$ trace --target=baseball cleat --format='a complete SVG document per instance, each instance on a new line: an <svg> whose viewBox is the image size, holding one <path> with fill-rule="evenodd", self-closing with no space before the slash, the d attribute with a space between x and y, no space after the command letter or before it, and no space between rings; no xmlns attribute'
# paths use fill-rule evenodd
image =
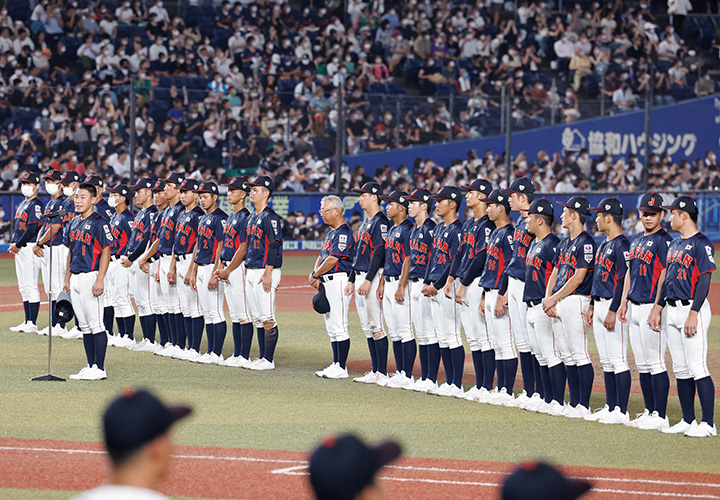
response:
<svg viewBox="0 0 720 500"><path fill-rule="evenodd" d="M449 384L446 382L437 387L437 389L431 392L429 389L428 394L440 396L446 394L444 393L448 391Z"/></svg>
<svg viewBox="0 0 720 500"><path fill-rule="evenodd" d="M276 367L275 366L274 362L269 361L265 358L261 358L258 363L255 364L251 366L250 367L251 370L263 371L268 370L272 370Z"/></svg>
<svg viewBox="0 0 720 500"><path fill-rule="evenodd" d="M525 411L537 412L538 408L545 402L539 393L534 393L522 407Z"/></svg>
<svg viewBox="0 0 720 500"><path fill-rule="evenodd" d="M199 352L194 349L190 349L186 355L185 354L184 360L185 360L193 362L197 362L198 360L201 356ZM250 363L248 359L247 365L249 366Z"/></svg>
<svg viewBox="0 0 720 500"><path fill-rule="evenodd" d="M37 330L36 333L39 335L47 336L49 332L49 328L47 327L45 327L45 328Z"/></svg>
<svg viewBox="0 0 720 500"><path fill-rule="evenodd" d="M488 402L493 405L506 405L504 404L513 400L513 395L508 393L507 389L503 387L499 391L495 393L490 397Z"/></svg>
<svg viewBox="0 0 720 500"><path fill-rule="evenodd" d="M683 434L689 430L693 424L697 425L697 423L694 419L692 423L688 423L682 419L681 421L674 425L665 429L661 429L661 433L672 434Z"/></svg>
<svg viewBox="0 0 720 500"><path fill-rule="evenodd" d="M661 430L669 428L669 421L667 416L663 418L659 416L658 412L654 411L645 419L634 426L635 428L643 430ZM631 421L628 425L632 425Z"/></svg>
<svg viewBox="0 0 720 500"><path fill-rule="evenodd" d="M332 369L335 365L336 364L334 361L333 363L324 369L315 372L315 375L321 378L323 378L325 377L325 373ZM233 358L228 358L231 359Z"/></svg>
<svg viewBox="0 0 720 500"><path fill-rule="evenodd" d="M201 355L197 360L198 363L205 364L209 364L213 363L212 353L208 353Z"/></svg>
<svg viewBox="0 0 720 500"><path fill-rule="evenodd" d="M371 371L360 377L356 377L352 379L355 382L370 384L376 383L377 379L378 372L373 372Z"/></svg>
<svg viewBox="0 0 720 500"><path fill-rule="evenodd" d="M590 413L589 409L579 403L576 407L572 408L573 409L565 414L566 418L579 419L583 418Z"/></svg>
<svg viewBox="0 0 720 500"><path fill-rule="evenodd" d="M603 408L595 410L594 412L585 416L583 420L590 421L599 421L599 420L607 417L611 412L607 403Z"/></svg>
<svg viewBox="0 0 720 500"><path fill-rule="evenodd" d="M620 408L616 406L608 415L604 417L600 417L597 421L604 424L626 424L630 421L628 412L623 413Z"/></svg>
<svg viewBox="0 0 720 500"><path fill-rule="evenodd" d="M23 332L24 330L24 328L27 322L24 322L14 327L10 327L9 330L12 332Z"/></svg>
<svg viewBox="0 0 720 500"><path fill-rule="evenodd" d="M645 408L643 413L641 414L636 414L636 418L632 420L627 424L626 425L630 427L638 427L639 424L644 422L650 418L651 416L651 412L646 408Z"/></svg>
<svg viewBox="0 0 720 500"><path fill-rule="evenodd" d="M219 366L223 366L224 364L224 359L222 355L220 353L220 355L213 353L212 356L212 362L217 365Z"/></svg>
<svg viewBox="0 0 720 500"><path fill-rule="evenodd" d="M53 337L55 337L66 338L63 336L67 335L67 331L65 328L61 327L58 325L53 325L52 332Z"/></svg>
<svg viewBox="0 0 720 500"><path fill-rule="evenodd" d="M250 362L249 360L241 356L233 356L225 359L224 366L231 367L239 367L243 368L248 366ZM187 350L185 352L186 360L188 355L191 351Z"/></svg>
<svg viewBox="0 0 720 500"><path fill-rule="evenodd" d="M690 428L684 434L685 436L690 437L717 437L717 429L714 423L711 427L710 424L702 420L699 424L693 423Z"/></svg>
<svg viewBox="0 0 720 500"><path fill-rule="evenodd" d="M113 347L117 346L117 345L116 341L117 337L108 333L107 334L107 346L109 347Z"/></svg>
<svg viewBox="0 0 720 500"><path fill-rule="evenodd" d="M159 356L166 357L170 357L173 355L175 346L169 343L166 343L165 345L154 352L154 354Z"/></svg>
<svg viewBox="0 0 720 500"><path fill-rule="evenodd" d="M407 377L403 371L390 378L390 379L386 385L386 387L393 388L402 388L411 387L414 383L413 377Z"/></svg>
<svg viewBox="0 0 720 500"><path fill-rule="evenodd" d="M545 414L550 414L550 411L552 407L551 404L546 402L547 401L542 400L540 404L536 410L534 410L538 413ZM527 406L525 409L528 410Z"/></svg>
<svg viewBox="0 0 720 500"><path fill-rule="evenodd" d="M437 383L429 379L422 380L418 380L410 387L407 389L413 390L417 392L427 393L431 390L436 391L437 389Z"/></svg>
<svg viewBox="0 0 720 500"><path fill-rule="evenodd" d="M394 383L394 382L397 377L403 377L403 375L399 372L397 371L389 375L381 382L376 383L381 386L387 387L393 387L389 384Z"/></svg>
<svg viewBox="0 0 720 500"><path fill-rule="evenodd" d="M480 390L477 386L473 386L472 388L465 392L463 398L469 401L475 401L475 397L479 397L480 391Z"/></svg>
<svg viewBox="0 0 720 500"><path fill-rule="evenodd" d="M92 369L89 365L80 370L77 374L70 375L68 379L75 380L81 380L83 376L85 376L86 372Z"/></svg>
<svg viewBox="0 0 720 500"><path fill-rule="evenodd" d="M453 384L449 384L445 383L440 387L436 393L436 395L440 396L449 397L456 397L459 395L463 394L462 389L458 387Z"/></svg>
<svg viewBox="0 0 720 500"><path fill-rule="evenodd" d="M89 368L80 379L81 380L95 381L96 380L102 380L107 378L107 374L105 370L99 369L97 365L93 365L92 368Z"/></svg>
<svg viewBox="0 0 720 500"><path fill-rule="evenodd" d="M24 333L37 333L37 326L33 323L28 321L20 325L21 329L17 331ZM47 335L47 333L44 334Z"/></svg>
<svg viewBox="0 0 720 500"><path fill-rule="evenodd" d="M344 379L349 377L348 373L347 368L343 368L337 363L331 368L327 369L324 378L331 379Z"/></svg>
<svg viewBox="0 0 720 500"><path fill-rule="evenodd" d="M83 335L82 334L82 333L77 326L77 325L72 328L72 329L68 331L66 336L63 336L63 338L68 339L81 339Z"/></svg>
<svg viewBox="0 0 720 500"><path fill-rule="evenodd" d="M512 407L516 407L523 408L530 400L525 390L523 390L513 399L504 403L504 406Z"/></svg>
<svg viewBox="0 0 720 500"><path fill-rule="evenodd" d="M552 416L563 416L564 414L565 406L554 399L550 404L549 408L547 413Z"/></svg>
<svg viewBox="0 0 720 500"><path fill-rule="evenodd" d="M76 332L78 332L77 328L75 326L73 329L69 330L65 329L65 333L60 335L61 338L66 339L75 339L76 337Z"/></svg>
<svg viewBox="0 0 720 500"><path fill-rule="evenodd" d="M378 372L376 376L376 379L375 384L382 387L386 386L390 378L387 374L385 374Z"/></svg>

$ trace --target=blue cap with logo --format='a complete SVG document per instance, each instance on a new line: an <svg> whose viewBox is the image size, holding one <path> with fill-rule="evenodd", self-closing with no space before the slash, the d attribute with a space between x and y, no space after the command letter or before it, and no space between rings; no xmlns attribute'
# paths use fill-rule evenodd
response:
<svg viewBox="0 0 720 500"><path fill-rule="evenodd" d="M566 203L558 201L557 203L563 206L576 211L577 212L582 215L589 216L590 206L589 202L586 197L582 196L574 196Z"/></svg>
<svg viewBox="0 0 720 500"><path fill-rule="evenodd" d="M135 184L131 186L131 188L137 190L145 188L148 189L153 189L153 183L151 179L147 177L142 177L137 180Z"/></svg>
<svg viewBox="0 0 720 500"><path fill-rule="evenodd" d="M535 191L535 187L532 181L524 176L519 178L515 179L509 188L502 190L504 194L520 193L525 194L533 194Z"/></svg>
<svg viewBox="0 0 720 500"><path fill-rule="evenodd" d="M406 192L398 190L394 190L388 195L384 196L380 196L380 199L390 202L396 202L405 207L406 208L408 207L410 200Z"/></svg>
<svg viewBox="0 0 720 500"><path fill-rule="evenodd" d="M247 179L242 176L237 177L233 177L230 182L223 184L223 186L230 188L228 189L233 189L242 190L246 192L250 191L251 187L248 183Z"/></svg>
<svg viewBox="0 0 720 500"><path fill-rule="evenodd" d="M268 176L258 176L252 181L247 181L248 186L257 186L264 187L273 192L275 191L275 184L272 178Z"/></svg>
<svg viewBox="0 0 720 500"><path fill-rule="evenodd" d="M676 198L670 205L666 206L662 206L661 208L669 210L679 210L684 211L690 214L695 215L699 213L697 205L696 200L689 196L683 195Z"/></svg>
<svg viewBox="0 0 720 500"><path fill-rule="evenodd" d="M72 183L81 181L80 180L80 175L75 171L69 170L65 172L64 172L61 179L61 184L66 185L72 184Z"/></svg>
<svg viewBox="0 0 720 500"><path fill-rule="evenodd" d="M190 178L185 178L178 188L181 191L197 191L200 185L198 181L194 179Z"/></svg>
<svg viewBox="0 0 720 500"><path fill-rule="evenodd" d="M648 192L641 197L639 208L640 211L655 213L659 213L663 211L662 202L663 204L663 199L661 195L657 193L653 192Z"/></svg>
<svg viewBox="0 0 720 500"><path fill-rule="evenodd" d="M468 190L477 191L486 196L493 191L492 184L486 179L479 178L475 180L468 185L462 185L461 188Z"/></svg>
<svg viewBox="0 0 720 500"><path fill-rule="evenodd" d="M500 189L496 189L491 192L486 198L479 200L486 203L491 204L500 204L508 209L510 208L509 199L508 195L504 194Z"/></svg>
<svg viewBox="0 0 720 500"><path fill-rule="evenodd" d="M379 184L371 181L366 183L360 188L353 188L352 191L358 193L367 193L377 195L378 197L382 196L381 188Z"/></svg>
<svg viewBox="0 0 720 500"><path fill-rule="evenodd" d="M622 216L623 214L623 208L622 204L618 199L614 197L604 199L599 203L597 207L592 207L588 209L591 211L596 211L596 212Z"/></svg>
<svg viewBox="0 0 720 500"><path fill-rule="evenodd" d="M541 199L534 200L528 209L528 213L541 215L548 216L554 219L554 210L552 204L545 198L539 198Z"/></svg>
<svg viewBox="0 0 720 500"><path fill-rule="evenodd" d="M217 184L213 182L202 182L194 191L200 193L220 194L219 192Z"/></svg>
<svg viewBox="0 0 720 500"><path fill-rule="evenodd" d="M104 187L104 183L102 179L97 175L87 175L83 181L83 183L87 183L97 187Z"/></svg>
<svg viewBox="0 0 720 500"><path fill-rule="evenodd" d="M567 478L557 469L548 464L540 462L524 463L505 479L502 489L502 500L575 500L591 489L592 485L588 481Z"/></svg>
<svg viewBox="0 0 720 500"><path fill-rule="evenodd" d="M452 186L444 186L439 193L431 196L433 198L437 200L443 200L445 199L455 201L459 207L462 202L463 198L462 193L458 187Z"/></svg>

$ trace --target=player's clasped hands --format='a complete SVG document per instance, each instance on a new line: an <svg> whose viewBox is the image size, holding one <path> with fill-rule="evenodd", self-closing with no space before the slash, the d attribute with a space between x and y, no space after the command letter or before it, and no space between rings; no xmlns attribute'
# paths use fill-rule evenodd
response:
<svg viewBox="0 0 720 500"><path fill-rule="evenodd" d="M542 304L543 310L549 317L556 318L557 316L556 306L557 300L552 297L547 297L543 299Z"/></svg>
<svg viewBox="0 0 720 500"><path fill-rule="evenodd" d="M427 297L434 297L436 296L438 291L435 287L431 285L426 284L422 286L421 292L422 294Z"/></svg>

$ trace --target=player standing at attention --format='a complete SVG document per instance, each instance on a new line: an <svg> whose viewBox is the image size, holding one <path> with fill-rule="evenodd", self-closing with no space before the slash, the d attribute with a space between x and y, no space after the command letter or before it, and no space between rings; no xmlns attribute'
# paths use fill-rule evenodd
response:
<svg viewBox="0 0 720 500"><path fill-rule="evenodd" d="M69 169L63 174L60 182L65 200L62 207L66 212L62 219L62 243L63 260L59 263L62 267L61 275L64 282L65 268L66 262L69 249L64 243L69 226L69 222L76 216L75 212L74 195L79 184L80 177L78 173ZM74 327L66 333L61 335L62 338L69 339L78 339L82 338L82 334L78 328L76 323Z"/></svg>
<svg viewBox="0 0 720 500"><path fill-rule="evenodd" d="M512 331L518 354L523 382L523 391L508 405L522 408L531 403L531 408L539 406L544 397L543 387L540 376L540 366L536 357L538 346L532 344L527 327L527 306L523 300L527 251L533 239L532 235L527 230L528 209L534 199L535 186L530 179L522 177L515 180L508 189L502 190L503 194L508 195L511 209L521 214L514 227L512 256L505 271L508 276L507 291L503 300L507 304Z"/></svg>
<svg viewBox="0 0 720 500"><path fill-rule="evenodd" d="M38 235L37 242L33 248L34 255L41 259L43 282L46 286L51 279L52 283L52 292L50 298L54 308L54 304L62 288L65 272L64 266L67 259L66 247L62 244L63 238L63 217L59 216L51 219L44 219ZM64 209L66 198L62 192L60 182L62 175L58 170L52 169L45 176L45 188L51 198L44 208L44 216ZM53 323L53 335L61 336L67 334L64 323ZM50 266L49 252L45 252L44 248L49 243L53 248L52 270ZM48 328L45 328L38 333L48 334ZM49 277L52 272L52 278Z"/></svg>
<svg viewBox="0 0 720 500"><path fill-rule="evenodd" d="M471 352L475 374L475 384L465 395L465 399L472 401L481 401L489 392L482 390L484 374L483 352L491 349L484 318L478 312L482 297L482 290L479 286L479 278L484 266L487 246L491 232L495 229L495 225L487 215L487 204L482 201L492 190L492 184L484 179L477 179L469 185L460 186L467 190L465 198L468 207L472 209L474 217L464 222L459 257L452 261L448 282L445 286L445 294L456 301L460 308L461 320ZM454 296L450 295L455 278L461 281L457 287ZM491 379L494 374L494 354L493 357Z"/></svg>
<svg viewBox="0 0 720 500"><path fill-rule="evenodd" d="M586 219L589 214L589 201L583 196L574 196L566 203L557 202L564 206L561 218L563 227L569 231L569 236L562 240L558 246L555 267L549 281L545 299L543 299L543 310L552 318L556 344L565 365L569 392L569 404L563 411L563 415L570 418L583 418L589 414L589 402L591 394L594 374L588 350L588 341L584 318L589 305L593 274L596 245L594 240L584 229Z"/></svg>
<svg viewBox="0 0 720 500"><path fill-rule="evenodd" d="M250 214L245 206L247 195L250 190L246 177L235 177L228 184L224 184L228 189L228 201L233 207L233 213L229 215L225 225L224 238L221 252L218 258L216 276L225 283L225 298L228 304L229 312L232 323L232 329L234 345L234 355L225 360L224 366L248 368L250 361L250 350L253 332L253 326L247 302L247 296L245 288L245 267L244 262L247 249L247 224Z"/></svg>
<svg viewBox="0 0 720 500"><path fill-rule="evenodd" d="M527 253L523 297L523 301L527 306L527 327L531 345L537 346L536 357L540 366L540 382L543 387L544 398L536 407L532 402L525 405L524 410L560 415L563 409L566 378L565 368L557 352L553 334L552 319L542 311L542 301L545 296L548 283L553 270L559 238L551 232L554 220L553 205L547 200L543 198L534 201L527 210L527 231L535 237Z"/></svg>
<svg viewBox="0 0 720 500"><path fill-rule="evenodd" d="M252 182L247 182L251 187L250 200L256 211L248 219L247 251L245 261L247 271L246 286L249 308L257 328L260 357L248 367L255 370L274 370L274 355L278 339L278 327L275 315L276 293L281 280L282 252L282 234L281 219L267 203L275 188L273 180L266 176L259 176Z"/></svg>
<svg viewBox="0 0 720 500"><path fill-rule="evenodd" d="M601 364L603 368L606 394L606 403L604 408L585 416L585 420L596 421L607 424L628 424L630 419L627 410L631 385L631 376L627 359L628 333L623 323L617 321L617 310L621 304L629 257L629 241L622 232L623 207L619 200L615 197L602 199L597 208L589 209L598 212L596 220L598 230L606 235L606 239L597 250L594 267L590 306L585 317L586 326L592 326Z"/></svg>
<svg viewBox="0 0 720 500"><path fill-rule="evenodd" d="M387 215L393 222L393 226L389 230L385 245L385 262L383 277L378 286L377 297L382 301L385 321L387 325L389 335L393 343L393 351L397 371L386 382L384 386L394 388L405 388L414 384L413 370L417 352L417 347L412 330L410 299L407 286L410 266L410 241L413 225L407 218L409 201L405 192L396 190L380 199L387 201Z"/></svg>
<svg viewBox="0 0 720 500"><path fill-rule="evenodd" d="M629 334L630 342L639 374L639 378L645 404L645 411L639 417L630 422L629 426L649 430L658 430L670 427L666 413L669 389L669 379L665 362L667 342L667 333L666 312L662 318L661 332L654 332L648 323L652 310L657 307L659 293L666 276L666 267L667 250L672 239L661 226L664 211L661 207L662 199L659 194L650 191L641 198L639 210L644 231L633 236L630 241L630 262L621 304L618 310L618 319L624 323L629 322Z"/></svg>
<svg viewBox="0 0 720 500"><path fill-rule="evenodd" d="M371 371L360 377L353 378L354 382L383 384L387 377L388 342L382 321L382 305L376 294L385 257L384 247L390 222L380 208L381 188L376 182L368 182L359 189L352 190L360 194L359 203L367 216L358 230L353 267L348 283L345 288L345 295L349 297L355 293L356 305L362 329L366 337L371 359Z"/></svg>
<svg viewBox="0 0 720 500"><path fill-rule="evenodd" d="M451 291L453 298L448 298L443 291L450 270L451 262L458 257L462 234L462 223L456 218L462 201L462 194L459 188L452 186L444 186L438 194L431 196L437 200L437 215L443 219L443 224L437 224L432 233L433 237L429 263L424 279L423 294L431 299L431 308L434 327L439 340L440 354L445 372L446 382L437 389L433 387L427 393L442 396L463 397L462 379L465 355L461 334L461 322L459 308L453 297L457 287L452 285ZM439 368L434 364L430 364L429 373L434 374ZM436 363L436 359L431 359L430 363Z"/></svg>
<svg viewBox="0 0 720 500"><path fill-rule="evenodd" d="M142 177L131 187L135 192L134 198L136 205L140 207L140 211L136 215L131 226L132 228L126 254L120 258L121 265L130 272L130 289L136 305L143 335L144 344L149 343L149 328L148 321L153 312L150 303L150 282L152 278L149 273L142 272L138 266L138 261L149 245L151 233L151 220L157 213L158 207L153 204L153 183L148 177ZM134 339L134 316L133 320L133 327L128 330ZM155 318L152 319L153 338L154 338Z"/></svg>
<svg viewBox="0 0 720 500"><path fill-rule="evenodd" d="M24 322L17 326L9 328L11 332L18 332L33 333L37 332L37 321L40 305L40 295L38 285L38 281L40 266L40 259L35 258L32 245L36 240L41 226L42 204L38 198L39 177L31 172L25 172L20 180L22 194L25 198L16 208L12 237L8 251L15 256L15 265L19 291L22 297L25 316Z"/></svg>
<svg viewBox="0 0 720 500"><path fill-rule="evenodd" d="M322 282L331 310L324 315L326 329L330 338L333 355L333 363L323 370L316 372L317 376L330 379L349 378L346 366L350 345L350 339L348 325L348 310L351 299L344 294L352 268L352 260L355 245L353 231L343 218L343 203L339 197L332 195L322 198L320 213L325 223L331 228L326 235L322 248L309 279L310 285L318 289Z"/></svg>
<svg viewBox="0 0 720 500"><path fill-rule="evenodd" d="M488 197L482 199L488 206L488 217L497 227L490 235L484 269L480 277L479 284L484 290L484 295L479 312L485 315L485 319L493 344L497 374L498 392L490 395L488 403L500 405L512 402L514 398L513 391L517 370L518 361L510 323L503 297L507 289L507 276L504 272L512 255L513 241L513 226L509 218L510 209L509 198L499 190L493 190Z"/></svg>
<svg viewBox="0 0 720 500"><path fill-rule="evenodd" d="M109 337L110 346L128 347L134 344L134 333L135 315L131 300L130 271L121 265L121 259L126 255L131 235L131 226L135 220L128 207L135 195L128 187L120 183L107 189L111 194L108 201L110 206L115 209L115 214L109 223L114 242L111 248L111 259L107 274L107 285L105 293L110 295L110 301L114 309L114 315L118 326L119 338Z"/></svg>
<svg viewBox="0 0 720 500"><path fill-rule="evenodd" d="M405 388L421 392L426 392L431 389L437 389L437 374L439 367L440 353L438 340L432 319L431 304L430 298L423 295L421 291L424 284L424 278L429 261L432 242L432 232L436 224L429 216L432 208L432 202L431 193L425 189L416 189L407 197L410 201L408 208L408 215L414 219L415 223L410 239L410 254L411 260L409 272L411 308L411 317L417 338L421 375L411 387ZM435 367L434 372L430 373L430 366Z"/></svg>
<svg viewBox="0 0 720 500"><path fill-rule="evenodd" d="M677 434L682 433L689 437L714 437L718 434L713 420L715 389L707 364L707 338L711 314L710 305L707 299L712 273L716 268L712 242L697 229L698 208L695 200L688 196L678 196L671 205L661 207L671 211L671 228L680 233L680 237L673 240L668 248L667 263L667 274L661 292L660 307L668 306L667 320L668 345L673 361L673 366L677 380L677 390L682 412L682 421L661 431L665 433ZM650 324L656 332L661 331L662 313L657 307L651 315ZM695 419L694 398L696 390L702 411L702 419L699 424Z"/></svg>
<svg viewBox="0 0 720 500"><path fill-rule="evenodd" d="M77 374L69 376L71 379L90 380L99 380L107 378L104 364L108 338L102 319L102 311L104 303L104 280L109 265L113 240L110 228L101 215L93 210L97 197L96 185L88 183L81 183L75 196L75 203L77 216L71 221L66 240L69 250L63 289L70 294L77 323L83 334L83 341L88 365Z"/></svg>

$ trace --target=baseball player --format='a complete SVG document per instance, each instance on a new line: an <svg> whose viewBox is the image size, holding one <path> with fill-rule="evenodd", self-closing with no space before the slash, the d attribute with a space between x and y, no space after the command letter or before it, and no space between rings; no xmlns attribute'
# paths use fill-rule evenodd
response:
<svg viewBox="0 0 720 500"><path fill-rule="evenodd" d="M386 381L385 386L393 388L405 388L414 384L413 371L417 350L417 346L413 335L408 282L410 263L410 241L413 225L407 218L409 201L405 192L396 190L385 196L381 196L382 200L387 201L387 215L393 222L385 242L385 262L383 278L378 285L377 298L382 301L385 320L388 334L392 340L393 350L397 371Z"/></svg>
<svg viewBox="0 0 720 500"><path fill-rule="evenodd" d="M83 333L83 340L88 365L78 373L70 376L71 379L90 380L98 380L107 378L104 364L108 338L102 319L102 313L104 305L104 281L110 260L113 239L110 228L102 216L93 210L98 195L95 184L81 183L75 195L76 217L71 221L65 241L69 248L64 285L64 290L70 294L78 326Z"/></svg>
<svg viewBox="0 0 720 500"><path fill-rule="evenodd" d="M667 251L672 239L661 226L664 211L661 207L662 199L659 194L650 191L641 198L639 209L644 231L633 236L630 241L630 258L623 296L623 300L618 310L618 319L624 323L629 323L629 338L637 367L645 405L644 413L629 423L630 426L646 430L669 428L669 423L666 413L669 389L669 379L665 362L667 342L666 314L664 314L660 333L653 331L648 322L652 310L657 307L659 292L665 279Z"/></svg>
<svg viewBox="0 0 720 500"><path fill-rule="evenodd" d="M380 208L381 188L376 182L367 182L359 189L352 190L360 194L359 203L366 214L366 218L358 229L353 268L344 292L348 297L355 293L356 305L362 329L366 337L371 359L371 371L360 377L353 378L354 382L369 383L384 383L387 377L387 365L388 341L382 323L382 304L377 298L377 289L379 285L381 270L384 265L385 252L384 247L390 222Z"/></svg>
<svg viewBox="0 0 720 500"><path fill-rule="evenodd" d="M437 389L437 375L439 367L440 353L438 340L432 319L431 304L431 299L421 293L428 264L432 245L432 232L436 225L429 215L431 211L433 202L429 191L425 189L416 189L407 197L410 201L408 208L408 215L414 219L415 225L410 238L410 261L409 278L410 284L411 316L418 344L418 354L421 370L421 375L409 389L421 392L426 392L431 389Z"/></svg>
<svg viewBox="0 0 720 500"><path fill-rule="evenodd" d="M339 197L331 195L322 198L320 213L325 223L331 228L326 235L322 248L309 279L310 285L318 288L322 282L331 310L324 315L326 329L330 338L333 355L333 363L323 370L316 372L317 376L330 379L349 378L346 365L350 346L350 339L348 325L348 311L351 298L344 294L352 268L352 261L355 245L353 231L343 218L343 203Z"/></svg>
<svg viewBox="0 0 720 500"><path fill-rule="evenodd" d="M62 219L62 251L64 256L62 262L58 262L62 267L61 275L64 282L66 260L69 249L64 243L66 234L69 227L69 222L76 216L75 212L74 195L80 182L80 176L76 171L68 170L62 174L60 182L65 200L61 208L65 210L65 215ZM78 328L76 323L74 327L61 335L62 338L69 339L78 339L82 338L82 334Z"/></svg>
<svg viewBox="0 0 720 500"><path fill-rule="evenodd" d="M33 248L34 255L41 260L41 270L45 287L51 280L52 291L46 290L52 303L53 311L55 302L61 290L65 272L64 266L67 259L66 247L62 243L63 238L62 223L63 217L59 216L52 219L44 219L39 234L37 241ZM60 183L62 175L58 170L52 169L45 176L45 188L51 198L44 208L44 216L64 209L66 198L62 191ZM64 323L53 323L53 335L68 335ZM50 270L50 254L43 249L48 244L52 246L53 253L52 268ZM48 327L37 333L48 334Z"/></svg>
<svg viewBox="0 0 720 500"><path fill-rule="evenodd" d="M433 198L437 200L436 212L443 220L443 224L437 224L432 233L433 239L429 264L425 275L422 293L431 299L431 307L433 322L439 342L440 354L445 372L446 382L438 388L431 388L427 393L442 396L463 397L462 380L465 354L461 336L461 322L459 308L454 299L456 288L453 283L451 290L453 298L449 298L443 291L449 273L452 260L458 257L462 235L462 223L456 218L462 201L462 194L459 188L452 186L445 186ZM430 369L434 374L436 367L431 365Z"/></svg>
<svg viewBox="0 0 720 500"><path fill-rule="evenodd" d="M282 254L282 232L281 219L267 203L275 188L274 180L266 176L257 176L253 182L247 182L251 186L250 200L256 211L248 218L247 237L247 251L245 256L247 301L251 315L256 325L260 351L259 356L248 368L256 370L274 370L274 354L278 339L278 326L275 316L276 294L281 278Z"/></svg>
<svg viewBox="0 0 720 500"><path fill-rule="evenodd" d="M512 255L514 227L509 218L510 209L509 198L499 190L494 190L487 197L482 199L488 206L488 216L497 228L490 234L484 268L479 280L479 286L483 288L484 294L479 311L484 314L495 355L495 365L497 372L497 391L488 398L488 403L501 405L512 402L514 398L513 391L517 370L518 361L510 321L503 298L507 289L507 276L504 272Z"/></svg>
<svg viewBox="0 0 720 500"><path fill-rule="evenodd" d="M115 210L115 214L109 223L114 242L111 248L111 257L107 274L107 285L105 293L109 295L118 327L119 338L109 337L109 344L121 347L128 347L134 344L134 336L135 314L131 301L130 270L121 264L121 260L127 253L131 235L131 228L134 218L128 207L135 195L126 185L118 184L107 189L111 194L108 201L109 205Z"/></svg>
<svg viewBox="0 0 720 500"><path fill-rule="evenodd" d="M37 332L37 320L40 304L38 281L40 266L40 259L36 258L31 243L35 242L40 229L43 206L38 197L39 179L37 175L31 172L25 172L20 179L22 193L25 198L18 206L15 212L14 227L11 241L8 251L15 256L15 266L19 290L22 297L25 316L23 323L14 327L10 327L10 331L32 333Z"/></svg>
<svg viewBox="0 0 720 500"><path fill-rule="evenodd" d="M523 408L528 405L533 409L539 406L544 397L543 389L540 377L540 366L535 355L538 346L533 346L530 340L527 327L527 306L523 300L527 251L534 237L527 230L527 210L533 201L535 189L533 182L529 178L522 177L515 180L508 189L502 191L509 196L511 210L519 212L520 216L517 221L514 228L512 256L505 271L508 276L508 283L507 290L504 300L508 305L508 311L513 334L516 345L523 382L523 391L508 405Z"/></svg>
<svg viewBox="0 0 720 500"><path fill-rule="evenodd" d="M446 295L450 294L455 279L460 280L453 298L459 306L462 323L471 352L475 374L475 384L465 395L465 399L472 401L484 399L489 391L483 389L485 367L482 354L492 349L490 344L484 316L478 314L482 296L482 290L479 286L479 276L483 269L490 235L496 226L487 215L487 204L482 201L492 190L492 184L484 179L477 179L469 185L460 186L468 191L465 196L467 206L473 210L473 218L467 220L463 226L463 230L459 257L453 260L445 290ZM490 385L494 374L494 355L493 357Z"/></svg>
<svg viewBox="0 0 720 500"><path fill-rule="evenodd" d="M698 208L695 200L688 196L679 196L668 206L661 207L671 211L671 228L680 233L680 237L673 240L668 248L666 278L663 284L659 305L667 308L667 329L668 345L673 361L673 367L677 380L677 390L682 412L682 421L668 428L661 430L665 433L682 434L689 437L714 437L718 434L713 420L715 389L707 364L707 338L711 314L710 306L707 300L712 272L716 269L713 246L710 240L697 229ZM655 331L661 331L662 313L656 307L651 315L650 324ZM702 419L699 423L695 420L694 397L696 390L702 411Z"/></svg>
<svg viewBox="0 0 720 500"><path fill-rule="evenodd" d="M627 359L628 332L625 324L617 321L617 310L621 303L629 256L629 241L622 232L623 207L619 200L615 197L602 199L598 206L589 210L599 212L596 221L598 230L606 235L606 240L598 247L595 259L590 305L585 318L587 327L592 326L601 364L603 368L606 394L606 406L591 415L586 415L584 419L609 424L626 424L630 421L627 409L631 385L631 376Z"/></svg>
<svg viewBox="0 0 720 500"><path fill-rule="evenodd" d="M540 366L540 382L543 387L544 398L538 406L529 403L524 406L526 410L557 415L562 414L565 389L566 371L557 350L553 334L552 319L542 310L542 301L545 297L549 280L553 270L559 238L551 232L554 219L553 206L548 200L542 198L534 201L527 210L528 215L526 219L527 230L534 238L527 252L525 274L523 300L527 307L527 329L531 344L537 347L535 354Z"/></svg>
<svg viewBox="0 0 720 500"><path fill-rule="evenodd" d="M245 205L250 188L245 177L235 177L228 183L223 185L228 188L228 201L233 207L233 213L228 216L225 227L224 238L221 252L218 258L216 276L225 283L225 298L228 305L231 320L234 345L234 351L233 356L225 359L224 366L248 368L250 361L250 350L253 333L253 326L246 298L245 281L245 267L244 262L247 251L247 225L250 214Z"/></svg>
<svg viewBox="0 0 720 500"><path fill-rule="evenodd" d="M596 245L594 240L584 229L586 219L589 214L589 202L584 196L574 196L567 203L557 202L564 206L561 218L563 227L568 230L569 236L561 241L557 249L555 267L548 283L546 297L543 301L543 310L552 318L556 344L565 365L569 392L569 404L563 411L563 415L570 418L583 418L589 414L589 404L594 374L587 346L588 342L584 318L589 305L593 274Z"/></svg>
<svg viewBox="0 0 720 500"><path fill-rule="evenodd" d="M151 219L158 213L158 207L153 204L153 182L147 176L138 179L132 188L135 192L134 199L136 204L140 209L131 224L131 231L126 253L120 259L121 266L129 271L130 294L134 298L143 335L142 345L145 346L150 343L150 338L154 339L155 319L152 319L152 325L153 335L149 334L150 328L148 322L152 312L150 297L151 277L149 273L141 271L138 264L140 258L147 249L151 234ZM126 317L127 329L134 340L134 313L132 319Z"/></svg>

